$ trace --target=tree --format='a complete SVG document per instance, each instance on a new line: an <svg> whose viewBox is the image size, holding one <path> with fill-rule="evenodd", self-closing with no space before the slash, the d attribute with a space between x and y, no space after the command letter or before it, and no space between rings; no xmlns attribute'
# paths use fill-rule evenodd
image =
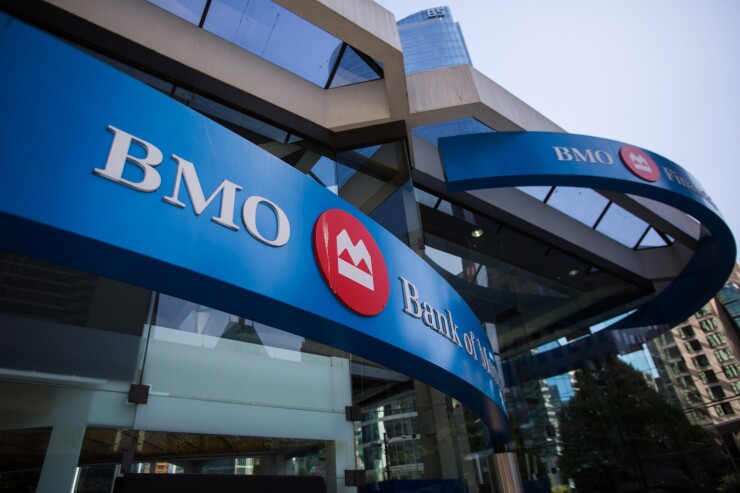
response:
<svg viewBox="0 0 740 493"><path fill-rule="evenodd" d="M571 493L571 490L569 486L565 485L558 485L560 486L553 487L551 493Z"/></svg>
<svg viewBox="0 0 740 493"><path fill-rule="evenodd" d="M719 488L717 489L717 493L740 493L740 475L736 474L729 474L723 477L720 482Z"/></svg>
<svg viewBox="0 0 740 493"><path fill-rule="evenodd" d="M712 492L720 477L727 472L729 464L718 444L699 427L691 424L682 411L668 402L648 385L639 371L616 359L593 368L576 372L576 394L563 409L560 430L561 447L560 466L564 477L573 479L578 492L598 493L635 491L698 492Z"/></svg>

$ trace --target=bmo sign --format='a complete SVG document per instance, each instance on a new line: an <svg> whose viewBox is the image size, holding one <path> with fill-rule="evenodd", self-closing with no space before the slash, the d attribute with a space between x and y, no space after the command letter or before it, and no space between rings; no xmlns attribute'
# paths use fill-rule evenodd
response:
<svg viewBox="0 0 740 493"><path fill-rule="evenodd" d="M375 240L363 224L350 214L340 209L332 209L323 213L315 223L313 241L314 252L323 277L333 293L348 307L359 314L368 316L377 315L385 308L389 297L389 280L385 261Z"/></svg>
<svg viewBox="0 0 740 493"><path fill-rule="evenodd" d="M94 174L125 186L139 192L156 192L162 183L161 174L155 169L163 163L163 152L151 143L117 128L109 124L107 130L115 135L104 167L92 169ZM163 202L185 209L187 205L179 199L183 181L195 215L200 216L206 208L220 195L219 214L210 218L213 222L232 231L237 231L241 228L234 222L236 195L244 187L225 179L206 200L194 164L172 153L171 158L177 166L172 194L162 198ZM274 247L284 246L290 238L290 224L284 211L275 203L263 197L252 195L244 201L241 212L242 220L247 231L258 241ZM257 223L257 211L260 204L268 207L275 214L277 225L275 234L269 238L259 230ZM127 164L137 167L141 175L137 181L125 177ZM145 150L144 157L138 157L132 154L131 149L134 144Z"/></svg>
<svg viewBox="0 0 740 493"><path fill-rule="evenodd" d="M656 182L661 176L659 168L650 156L642 150L634 146L626 145L621 148L619 152L620 157L625 166L634 174L638 177L646 181L652 182Z"/></svg>
<svg viewBox="0 0 740 493"><path fill-rule="evenodd" d="M0 24L8 25L8 35L0 37L0 61L13 68L11 76L0 78L0 90L13 95L0 113L0 124L15 131L0 135L6 163L0 183L0 227L14 234L0 235L0 249L21 253L163 293L229 313L355 354L427 383L468 405L489 427L491 433L506 437L508 423L485 329L460 294L406 244L326 188L253 143L111 67L19 21L5 22L0 12ZM56 92L26 90L40 80L54 80ZM38 127L56 126L39 147Z"/></svg>
<svg viewBox="0 0 740 493"><path fill-rule="evenodd" d="M634 146L626 145L619 149L619 157L626 168L636 176L648 182L656 182L661 176L660 170L652 158L644 151ZM608 150L558 146L553 146L552 148L558 162L597 164L610 166L616 161Z"/></svg>

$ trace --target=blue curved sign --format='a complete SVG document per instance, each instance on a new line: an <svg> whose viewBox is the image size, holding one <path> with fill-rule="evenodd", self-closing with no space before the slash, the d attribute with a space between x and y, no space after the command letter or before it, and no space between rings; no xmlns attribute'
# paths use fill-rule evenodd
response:
<svg viewBox="0 0 740 493"><path fill-rule="evenodd" d="M509 429L488 337L471 310L449 284L407 246L355 208L269 153L173 100L69 46L14 19L0 14L0 91L7 96L0 117L3 177L0 181L0 247L163 292L249 318L360 355L432 385L465 403L485 421L494 437L504 439ZM375 296L368 302L361 289Z"/></svg>
<svg viewBox="0 0 740 493"><path fill-rule="evenodd" d="M701 223L701 231L695 251L684 269L671 284L629 316L612 325L609 329L636 328L665 330L686 319L715 295L724 284L733 269L736 253L735 240L716 206L699 182L688 172L668 159L646 150L612 140L573 134L538 132L500 132L459 136L440 139L439 149L446 175L448 190L455 192L478 189L520 186L562 186L585 187L634 194L665 203L690 215Z"/></svg>

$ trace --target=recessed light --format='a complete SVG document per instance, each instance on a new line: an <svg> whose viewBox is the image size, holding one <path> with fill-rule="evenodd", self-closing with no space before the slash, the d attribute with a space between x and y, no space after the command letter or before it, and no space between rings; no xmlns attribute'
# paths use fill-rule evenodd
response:
<svg viewBox="0 0 740 493"><path fill-rule="evenodd" d="M481 237L484 233L485 232L481 229L476 229L471 232L471 236L477 238Z"/></svg>
<svg viewBox="0 0 740 493"><path fill-rule="evenodd" d="M579 274L579 271L575 269L571 270L568 273L569 276L575 276Z"/></svg>

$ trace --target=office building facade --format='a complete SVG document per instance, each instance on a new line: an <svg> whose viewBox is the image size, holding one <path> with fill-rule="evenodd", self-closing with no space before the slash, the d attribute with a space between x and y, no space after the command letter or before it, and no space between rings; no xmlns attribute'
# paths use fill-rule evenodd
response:
<svg viewBox="0 0 740 493"><path fill-rule="evenodd" d="M9 97L2 114L5 180L0 185L0 217L5 231L0 246L1 317L4 343L0 348L2 486L50 491L149 491L159 488L349 491L402 487L454 491L523 491L569 481L559 470L558 413L564 397L550 379L631 350L701 307L722 285L735 258L735 242L702 185L673 162L643 149L605 139L570 135L472 67L459 30L446 7L433 8L399 22L372 1L276 0L116 0L104 3L67 0L0 2L2 89ZM454 39L450 51L425 58L426 36ZM605 331L593 328L622 316Z"/></svg>
<svg viewBox="0 0 740 493"><path fill-rule="evenodd" d="M737 360L740 349L734 308L740 271L736 266L725 287L708 303L683 323L648 343L653 358L664 382L664 392L686 411L693 423L711 428L735 419L740 411L736 396L740 395L740 367Z"/></svg>

